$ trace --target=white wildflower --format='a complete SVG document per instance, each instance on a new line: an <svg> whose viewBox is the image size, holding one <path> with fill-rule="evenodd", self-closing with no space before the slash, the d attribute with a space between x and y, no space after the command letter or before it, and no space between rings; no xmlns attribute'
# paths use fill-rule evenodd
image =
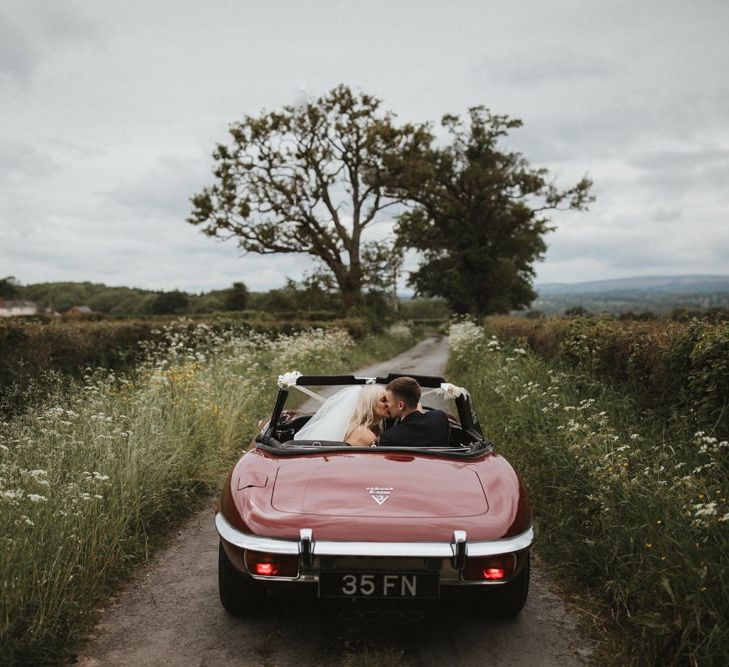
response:
<svg viewBox="0 0 729 667"><path fill-rule="evenodd" d="M698 517L709 516L713 516L717 514L716 503L714 502L710 502L704 504L702 503L693 505L694 510L694 516Z"/></svg>
<svg viewBox="0 0 729 667"><path fill-rule="evenodd" d="M452 351L457 355L461 354L473 348L483 341L485 334L483 328L470 321L457 322L450 325L447 341ZM498 348L499 344L497 339L494 344L488 343L489 348Z"/></svg>
<svg viewBox="0 0 729 667"><path fill-rule="evenodd" d="M412 332L410 328L406 323L402 322L397 322L389 327L388 331L388 335L397 338L406 340L412 337Z"/></svg>

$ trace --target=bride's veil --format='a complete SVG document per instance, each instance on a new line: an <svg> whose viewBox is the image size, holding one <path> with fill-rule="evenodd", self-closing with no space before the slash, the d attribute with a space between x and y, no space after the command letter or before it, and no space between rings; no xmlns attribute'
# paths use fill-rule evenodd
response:
<svg viewBox="0 0 729 667"><path fill-rule="evenodd" d="M329 397L311 418L294 436L294 440L322 440L343 441L348 427L357 407L362 387L356 385L346 387Z"/></svg>

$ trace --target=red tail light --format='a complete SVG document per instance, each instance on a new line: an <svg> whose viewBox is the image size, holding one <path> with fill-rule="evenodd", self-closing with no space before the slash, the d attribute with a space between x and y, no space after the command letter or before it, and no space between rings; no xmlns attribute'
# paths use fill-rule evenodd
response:
<svg viewBox="0 0 729 667"><path fill-rule="evenodd" d="M463 579L467 580L496 581L501 581L509 579L513 574L516 568L516 555L514 554L487 557L467 558L463 571Z"/></svg>
<svg viewBox="0 0 729 667"><path fill-rule="evenodd" d="M283 577L298 577L299 559L298 555L293 555L266 553L247 550L245 553L245 561L248 571L252 574L260 576Z"/></svg>
<svg viewBox="0 0 729 667"><path fill-rule="evenodd" d="M485 568L482 572L483 578L487 580L501 580L505 578L506 574L506 569L498 567L491 567Z"/></svg>

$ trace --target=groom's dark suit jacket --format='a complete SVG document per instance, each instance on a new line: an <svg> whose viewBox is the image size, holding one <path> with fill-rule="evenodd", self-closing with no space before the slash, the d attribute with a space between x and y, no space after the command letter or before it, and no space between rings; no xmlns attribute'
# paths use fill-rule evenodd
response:
<svg viewBox="0 0 729 667"><path fill-rule="evenodd" d="M384 431L380 437L378 446L411 446L415 447L426 446L449 446L450 430L448 416L442 410L429 410L424 412L414 411L390 428Z"/></svg>

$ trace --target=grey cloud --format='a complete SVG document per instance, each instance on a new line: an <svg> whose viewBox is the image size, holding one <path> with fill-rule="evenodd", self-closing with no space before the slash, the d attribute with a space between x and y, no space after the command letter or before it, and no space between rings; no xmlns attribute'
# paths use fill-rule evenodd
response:
<svg viewBox="0 0 729 667"><path fill-rule="evenodd" d="M99 35L97 26L71 2L60 3L55 0L36 0L33 4L36 11L28 12L29 18L37 27L38 31L47 41L49 45L54 46L67 43L75 43L95 40Z"/></svg>
<svg viewBox="0 0 729 667"><path fill-rule="evenodd" d="M49 280L93 280L110 284L123 284L160 289L210 290L228 285L237 280L242 280L253 290L265 290L281 286L288 276L296 278L312 266L309 257L292 255L272 256L244 255L237 247L234 241L224 242L206 237L179 217L164 211L140 215L138 210L127 210L107 200L103 209L91 209L84 214L80 212L72 217L49 216L36 220L34 226L24 232L0 227L0 263L6 271L25 283Z"/></svg>
<svg viewBox="0 0 729 667"><path fill-rule="evenodd" d="M0 7L0 83L5 79L24 86L31 81L34 73L43 59L56 57L56 49L94 39L99 36L96 27L77 10L71 2L58 3L53 0L36 1L20 3L14 7L12 13L6 8Z"/></svg>
<svg viewBox="0 0 729 667"><path fill-rule="evenodd" d="M47 139L48 145L52 147L54 151L70 159L77 160L86 160L108 156L109 152L101 149L58 137L50 137Z"/></svg>
<svg viewBox="0 0 729 667"><path fill-rule="evenodd" d="M0 83L4 77L18 83L26 83L30 78L31 74L40 55L38 49L32 41L32 36L5 11L0 7Z"/></svg>
<svg viewBox="0 0 729 667"><path fill-rule="evenodd" d="M655 151L639 155L627 161L627 165L647 170L671 170L692 171L701 170L709 166L729 164L729 149L709 148L698 148L689 150Z"/></svg>
<svg viewBox="0 0 729 667"><path fill-rule="evenodd" d="M690 91L657 90L623 91L619 94L607 94L597 88L584 91L574 101L570 100L527 121L514 135L520 146L529 148L528 158L552 161L557 160L595 162L605 158L622 159L634 166L646 166L653 159L661 159L661 152L678 157L679 151L652 151L645 156L642 152L645 144L681 144L698 148L685 150L685 159L705 157L715 159L726 150L706 148L707 138L725 132L726 119L729 115L729 93L724 87L717 89L703 89L698 87Z"/></svg>
<svg viewBox="0 0 729 667"><path fill-rule="evenodd" d="M59 165L51 156L38 150L30 144L12 139L6 138L0 138L0 184L15 177L44 178L59 170Z"/></svg>
<svg viewBox="0 0 729 667"><path fill-rule="evenodd" d="M713 191L718 196L724 191L729 180L729 151L724 151L724 156L707 159L702 155L703 151L696 151L695 154L655 155L649 156L642 164L643 173L638 176L638 184L650 189L655 192L664 193L671 199L685 196L689 193L701 192L704 196Z"/></svg>
<svg viewBox="0 0 729 667"><path fill-rule="evenodd" d="M139 212L144 215L155 215L166 213L184 219L190 212L190 198L206 184L212 177L206 173L202 161L163 154L152 168L142 175L138 175L136 180L108 191L105 195L111 202Z"/></svg>
<svg viewBox="0 0 729 667"><path fill-rule="evenodd" d="M657 222L671 222L679 219L682 214L682 209L679 207L672 207L668 208L663 206L658 206L650 217L651 220Z"/></svg>
<svg viewBox="0 0 729 667"><path fill-rule="evenodd" d="M654 104L650 104L650 99L645 99L646 105L655 107L655 120L667 136L684 140L700 140L709 132L726 132L726 120L729 115L729 85L724 81L704 81L700 78L677 90L657 91L659 98ZM722 70L717 69L717 74Z"/></svg>
<svg viewBox="0 0 729 667"><path fill-rule="evenodd" d="M599 223L571 229L565 232L557 231L551 238L547 258L551 262L569 262L577 258L602 267L602 271L618 275L657 273L670 271L691 273L726 272L726 250L729 243L729 231L717 234L712 222L688 221L678 217L658 223L649 224L636 216L614 221L606 219ZM709 237L714 240L709 244L705 241Z"/></svg>
<svg viewBox="0 0 729 667"><path fill-rule="evenodd" d="M547 51L510 53L505 56L493 57L476 67L477 73L483 73L495 83L519 86L569 81L587 78L606 78L616 74L616 65L603 58L587 56L583 54L553 50Z"/></svg>
<svg viewBox="0 0 729 667"><path fill-rule="evenodd" d="M155 238L156 234L115 234L83 241L79 236L69 234L67 229L52 229L41 238L35 238L30 241L4 237L0 231L0 243L6 256L2 261L4 274L15 275L23 283L64 280L105 282L110 285L122 284L153 289L181 289L189 291L205 291L226 286L237 280L243 280L251 290L261 291L278 287L283 284L286 276L296 277L311 266L310 260L300 256L276 257L251 255L241 256L233 243L217 243L200 235L193 242L176 240L172 234L168 243Z"/></svg>

